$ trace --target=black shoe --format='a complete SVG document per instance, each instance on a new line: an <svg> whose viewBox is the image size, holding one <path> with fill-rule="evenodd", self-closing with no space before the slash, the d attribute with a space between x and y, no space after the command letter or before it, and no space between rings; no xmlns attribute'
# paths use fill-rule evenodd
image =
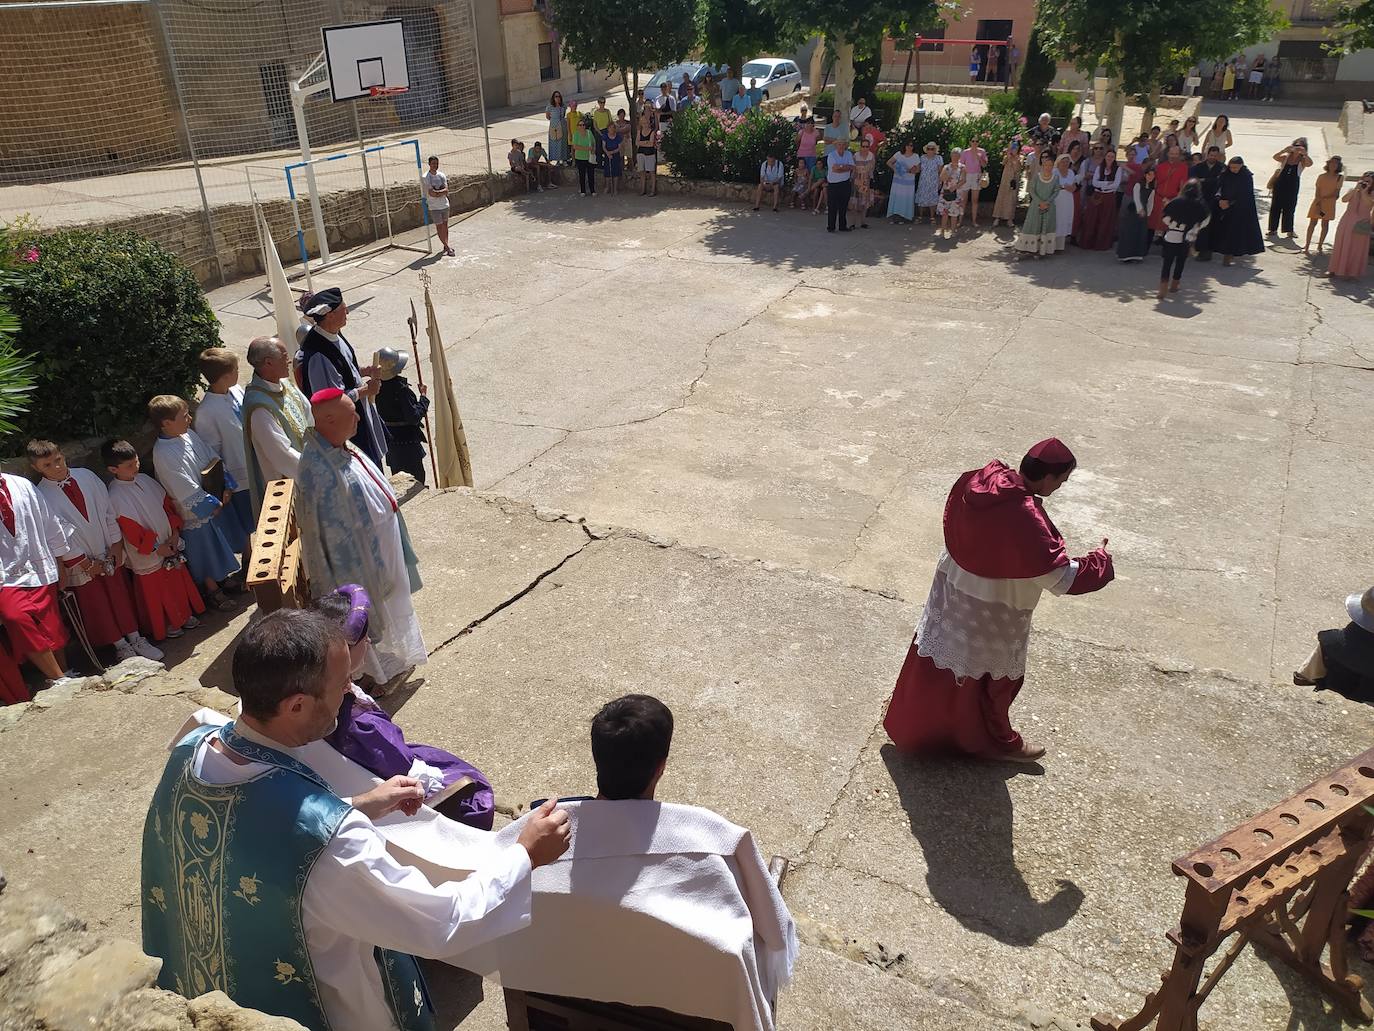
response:
<svg viewBox="0 0 1374 1031"><path fill-rule="evenodd" d="M832 227L827 227L827 231L831 233L832 233L836 232L836 229Z"/></svg>

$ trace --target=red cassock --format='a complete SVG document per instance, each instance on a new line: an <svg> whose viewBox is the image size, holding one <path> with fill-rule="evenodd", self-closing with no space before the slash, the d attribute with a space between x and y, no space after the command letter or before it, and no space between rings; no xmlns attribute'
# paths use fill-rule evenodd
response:
<svg viewBox="0 0 1374 1031"><path fill-rule="evenodd" d="M1186 162L1171 163L1162 161L1156 167L1157 198L1148 223L1150 228L1159 234L1163 232L1163 211L1168 202L1179 195L1188 178L1189 167Z"/></svg>
<svg viewBox="0 0 1374 1031"><path fill-rule="evenodd" d="M24 681L20 668L11 653L7 641L0 634L0 705L7 705L31 700L31 695Z"/></svg>
<svg viewBox="0 0 1374 1031"><path fill-rule="evenodd" d="M144 634L154 641L164 640L169 629L182 627L191 617L205 612L205 604L184 562L171 569L159 566L149 571L137 573L133 576L133 592L138 622ZM119 516L117 520L126 542L141 556L152 556L157 546L157 534L131 517ZM180 529L181 521L169 499L164 497L163 506L171 528Z"/></svg>
<svg viewBox="0 0 1374 1031"><path fill-rule="evenodd" d="M1019 473L997 460L981 469L963 473L950 492L944 514L945 553L941 557L927 602L891 699L883 725L899 750L923 753L954 752L989 757L1020 751L1023 742L1010 723L1009 710L1022 685L1032 611L1041 592L1084 594L1100 589L1114 577L1111 556L1100 548L1076 560L1068 557L1063 538Z"/></svg>

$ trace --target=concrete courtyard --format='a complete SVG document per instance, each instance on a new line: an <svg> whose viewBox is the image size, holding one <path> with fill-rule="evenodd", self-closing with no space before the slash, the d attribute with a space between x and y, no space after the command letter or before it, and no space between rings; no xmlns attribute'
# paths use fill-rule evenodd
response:
<svg viewBox="0 0 1374 1031"><path fill-rule="evenodd" d="M1169 862L1369 747L1371 711L1289 683L1319 629L1344 623L1343 597L1370 584L1374 384L1369 285L1334 284L1287 244L1235 266L1189 264L1181 294L1155 302L1156 263L1122 267L1108 254L1074 252L1018 263L1003 230L939 241L925 225L826 235L817 216L627 197L583 199L567 188L489 207L453 225L454 259L387 251L329 274L350 301L349 337L361 351L408 343L404 320L427 268L477 472L476 491L408 492L405 507L427 585L415 598L432 656L415 681L388 700L409 737L448 747L487 771L507 812L548 793L579 794L593 781L586 726L600 703L626 691L650 691L672 705L679 725L661 798L705 805L754 830L764 850L793 860L784 894L803 927L803 959L778 1013L786 1030L1083 1028L1095 1011L1133 1012L1167 965L1184 892ZM894 753L880 722L940 551L943 498L958 473L1053 434L1075 448L1081 468L1047 506L1077 554L1110 537L1118 580L1099 595L1042 602L1016 721L1050 751L1041 769L906 759ZM40 887L112 934L138 938L138 847L143 813L169 737L197 704L227 705L227 652L246 612L169 651L170 673L127 694L98 694L0 719L0 862L11 881ZM1344 1026L1316 992L1286 969L1247 952L1201 1011L1204 1028L1312 1030ZM504 1027L500 989L435 970L447 1028ZM261 282L247 281L211 294L230 347L273 329ZM1245 124L1256 154L1294 129L1277 116Z"/></svg>

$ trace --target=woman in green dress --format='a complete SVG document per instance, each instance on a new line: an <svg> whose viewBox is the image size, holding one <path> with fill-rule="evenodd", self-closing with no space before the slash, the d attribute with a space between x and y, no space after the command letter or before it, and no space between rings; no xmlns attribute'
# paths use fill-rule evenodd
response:
<svg viewBox="0 0 1374 1031"><path fill-rule="evenodd" d="M1015 243L1015 248L1025 254L1034 254L1038 258L1056 251L1056 225L1055 198L1060 188L1054 169L1054 154L1047 148L1040 152L1038 173L1028 176L1028 200L1027 211Z"/></svg>

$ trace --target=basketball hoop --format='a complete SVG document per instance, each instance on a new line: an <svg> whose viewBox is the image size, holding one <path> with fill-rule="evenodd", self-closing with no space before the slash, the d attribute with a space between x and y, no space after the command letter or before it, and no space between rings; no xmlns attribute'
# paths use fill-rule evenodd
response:
<svg viewBox="0 0 1374 1031"><path fill-rule="evenodd" d="M404 94L408 92L408 87L399 86L397 87L373 86L369 88L369 95L372 99L393 97Z"/></svg>

